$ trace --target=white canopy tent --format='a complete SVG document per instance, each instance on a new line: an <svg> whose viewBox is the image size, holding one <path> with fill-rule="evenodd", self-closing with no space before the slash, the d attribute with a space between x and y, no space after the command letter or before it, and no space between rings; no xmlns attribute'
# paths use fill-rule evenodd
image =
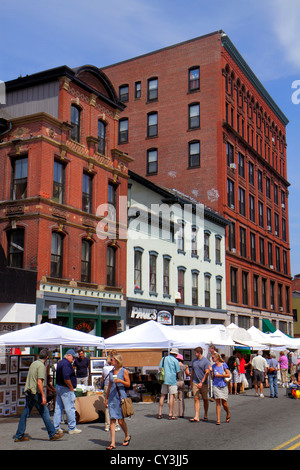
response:
<svg viewBox="0 0 300 470"><path fill-rule="evenodd" d="M253 339L251 335L246 329L239 327L233 323L231 323L226 329L229 334L233 340L238 345L236 346L241 345L249 347L250 349L261 350L267 349L266 345L261 343L258 341Z"/></svg>
<svg viewBox="0 0 300 470"><path fill-rule="evenodd" d="M180 349L187 349L199 346L203 347L205 346L204 341L200 338L192 342L190 337L190 333L184 333L169 326L161 324L155 321L151 320L113 336L104 340L106 349L169 349L173 347Z"/></svg>
<svg viewBox="0 0 300 470"><path fill-rule="evenodd" d="M184 341L188 346L183 346L183 347L192 349L202 344L208 345L213 344L218 347L234 346L236 344L234 342L226 330L225 326L220 324L204 324L202 325L177 325L169 327L173 329L181 334Z"/></svg>
<svg viewBox="0 0 300 470"><path fill-rule="evenodd" d="M291 349L300 349L300 338L292 338L288 336L279 330L278 329L273 333L268 333L267 336L271 338L270 339L271 341L275 341L285 345L286 348Z"/></svg>
<svg viewBox="0 0 300 470"><path fill-rule="evenodd" d="M273 336L273 334L264 333L255 327L253 326L247 330L250 334L253 340L258 342L271 348L282 347L286 347L286 341L281 338L278 336Z"/></svg>
<svg viewBox="0 0 300 470"><path fill-rule="evenodd" d="M0 336L0 346L21 347L48 347L52 346L73 347L77 346L84 347L96 347L104 349L105 347L104 340L103 338L68 328L46 322L44 323L9 333Z"/></svg>

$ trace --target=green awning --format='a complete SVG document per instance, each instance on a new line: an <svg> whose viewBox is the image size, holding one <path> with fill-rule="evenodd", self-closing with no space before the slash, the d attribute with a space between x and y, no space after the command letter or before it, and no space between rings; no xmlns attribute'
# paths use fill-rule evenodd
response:
<svg viewBox="0 0 300 470"><path fill-rule="evenodd" d="M264 333L274 333L276 331L276 327L272 324L270 320L266 319L263 319L262 322L262 328Z"/></svg>

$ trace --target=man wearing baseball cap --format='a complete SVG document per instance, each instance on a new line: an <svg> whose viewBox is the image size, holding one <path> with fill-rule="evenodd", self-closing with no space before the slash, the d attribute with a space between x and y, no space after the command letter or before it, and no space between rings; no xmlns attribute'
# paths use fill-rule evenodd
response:
<svg viewBox="0 0 300 470"><path fill-rule="evenodd" d="M53 421L57 433L61 433L63 432L60 426L63 411L65 410L68 424L68 434L77 434L81 432L76 426L75 394L74 390L76 387L77 383L75 371L72 365L76 357L76 353L73 349L69 349L64 356L64 358L58 363L56 371L56 389L57 393L55 411Z"/></svg>

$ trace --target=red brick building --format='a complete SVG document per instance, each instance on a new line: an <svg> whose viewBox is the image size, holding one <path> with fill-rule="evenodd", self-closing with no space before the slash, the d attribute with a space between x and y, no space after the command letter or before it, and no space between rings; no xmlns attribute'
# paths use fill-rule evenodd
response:
<svg viewBox="0 0 300 470"><path fill-rule="evenodd" d="M118 238L119 224L118 213L119 197L127 197L128 163L132 159L118 150L117 134L119 114L124 107L117 97L111 82L103 72L92 66L85 66L75 70L63 66L6 83L6 106L1 108L0 151L0 242L7 266L37 272L37 322L48 319L49 305L57 305L57 322L65 326L106 336L116 333L125 317L126 271L126 240ZM116 209L115 236L106 237L106 224L101 222L106 215L107 203Z"/></svg>
<svg viewBox="0 0 300 470"><path fill-rule="evenodd" d="M288 223L288 189L286 157L286 127L288 120L268 93L225 33L220 31L184 42L103 68L119 93L119 98L127 105L119 122L119 147L134 158L131 169L155 183L179 190L218 211L232 222L228 230L226 260L227 284L227 307L233 321L246 328L252 325L262 327L270 321L284 332L292 333L290 258Z"/></svg>

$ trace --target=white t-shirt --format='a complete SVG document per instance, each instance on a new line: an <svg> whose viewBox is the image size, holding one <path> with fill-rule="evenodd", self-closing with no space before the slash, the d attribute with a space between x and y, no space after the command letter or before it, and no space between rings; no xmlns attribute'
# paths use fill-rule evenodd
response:
<svg viewBox="0 0 300 470"><path fill-rule="evenodd" d="M265 372L265 370L268 366L266 359L259 355L253 358L252 363L253 369L256 369L262 372Z"/></svg>

